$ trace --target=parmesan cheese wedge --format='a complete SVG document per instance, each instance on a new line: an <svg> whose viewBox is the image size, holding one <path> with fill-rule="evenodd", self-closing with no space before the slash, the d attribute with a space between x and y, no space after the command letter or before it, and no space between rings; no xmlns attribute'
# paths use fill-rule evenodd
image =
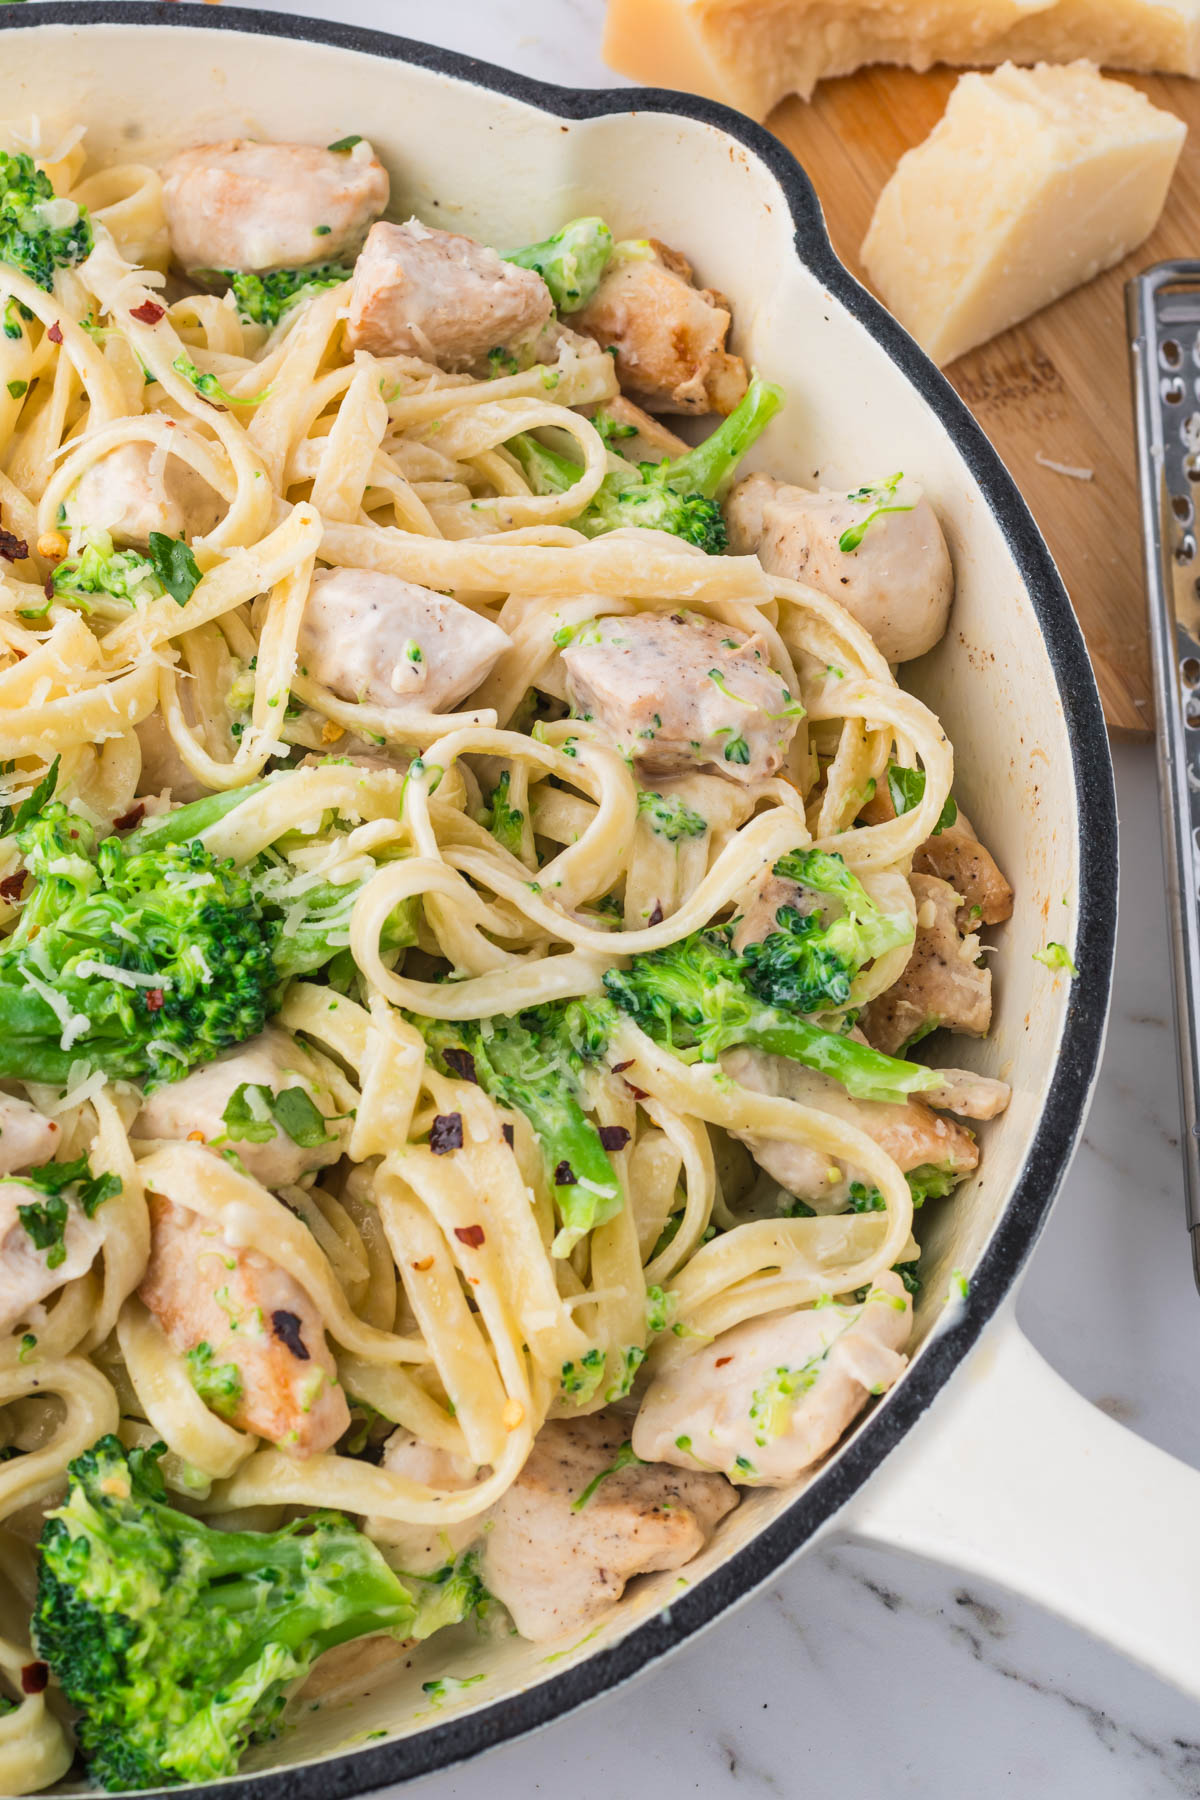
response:
<svg viewBox="0 0 1200 1800"><path fill-rule="evenodd" d="M1110 68L1200 75L1200 0L1058 0L1054 6L1030 20L1017 23L995 42L980 49L968 60L979 63L1063 61L1084 57Z"/></svg>
<svg viewBox="0 0 1200 1800"><path fill-rule="evenodd" d="M1110 67L1200 75L1200 0L610 0L604 53L611 66L645 83L712 96L761 119L789 93L809 98L820 78L846 74L869 63L897 64L923 70L935 63L982 64L1087 58Z"/></svg>
<svg viewBox="0 0 1200 1800"><path fill-rule="evenodd" d="M761 119L778 101L795 92L808 99L819 79L849 73L866 63L883 62L925 69L937 62L961 63L986 59L975 52L1029 26L1057 0L821 0L610 0L604 53L611 66L647 84L708 95Z"/></svg>
<svg viewBox="0 0 1200 1800"><path fill-rule="evenodd" d="M943 364L1018 322L1119 261L1149 235L1159 218L1186 133L1185 125L1124 83L1103 78L1092 63L1020 69L1008 63L990 75L966 74L958 81L943 118L926 142L905 154L880 198L861 254L870 279L885 302L934 360Z"/></svg>

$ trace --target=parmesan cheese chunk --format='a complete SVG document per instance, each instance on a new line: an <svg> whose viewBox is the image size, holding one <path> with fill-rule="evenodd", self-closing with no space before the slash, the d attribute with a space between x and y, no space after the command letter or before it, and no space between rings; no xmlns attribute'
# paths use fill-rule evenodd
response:
<svg viewBox="0 0 1200 1800"><path fill-rule="evenodd" d="M1063 61L1085 57L1107 67L1141 71L1175 72L1195 77L1200 75L1200 0L1056 0L1056 4L1031 19L1016 23L995 42L978 50L968 61L980 63Z"/></svg>
<svg viewBox="0 0 1200 1800"><path fill-rule="evenodd" d="M926 69L938 62L975 62L978 50L1030 25L1056 0L876 0L610 0L604 55L613 67L648 84L706 94L762 119L778 101L795 92L808 99L820 78L848 74L866 63L881 62Z"/></svg>
<svg viewBox="0 0 1200 1800"><path fill-rule="evenodd" d="M945 115L928 139L903 157L880 198L861 253L869 277L891 310L936 361L945 364L1111 267L1148 236L1159 218L1186 133L1184 124L1123 83L1102 78L1092 63L1024 70L1006 64L990 75L966 74L953 91Z"/></svg>
<svg viewBox="0 0 1200 1800"><path fill-rule="evenodd" d="M843 75L872 62L924 69L935 63L982 64L1087 58L1110 67L1200 76L1200 0L732 0L610 0L605 54L611 66L646 83L713 96L760 119L790 93L809 98L820 78Z"/></svg>

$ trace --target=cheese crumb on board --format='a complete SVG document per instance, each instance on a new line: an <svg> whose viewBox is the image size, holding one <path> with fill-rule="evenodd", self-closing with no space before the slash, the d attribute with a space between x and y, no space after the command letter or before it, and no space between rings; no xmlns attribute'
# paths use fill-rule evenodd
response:
<svg viewBox="0 0 1200 1800"><path fill-rule="evenodd" d="M984 64L1089 59L1109 67L1200 76L1200 0L610 0L604 54L612 67L645 83L708 95L762 119L778 101L793 93L808 99L820 78L848 74L869 63L896 64L922 70L935 63Z"/></svg>
<svg viewBox="0 0 1200 1800"><path fill-rule="evenodd" d="M1183 123L1122 82L1104 79L1090 62L1039 66L1031 71L1006 64L990 75L964 74L952 93L945 115L928 139L903 157L878 202L861 254L870 279L888 306L935 361L944 365L1111 267L1146 238L1158 220L1187 131Z"/></svg>
<svg viewBox="0 0 1200 1800"><path fill-rule="evenodd" d="M611 66L647 84L707 95L762 119L778 101L795 92L809 99L819 79L850 73L867 63L880 62L925 69L938 62L961 63L989 59L975 53L1028 26L1057 0L829 0L609 0L604 56Z"/></svg>

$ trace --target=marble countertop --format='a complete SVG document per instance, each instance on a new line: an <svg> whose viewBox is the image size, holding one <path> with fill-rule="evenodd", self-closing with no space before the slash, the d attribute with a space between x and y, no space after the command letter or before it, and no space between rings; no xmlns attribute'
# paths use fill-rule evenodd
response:
<svg viewBox="0 0 1200 1800"><path fill-rule="evenodd" d="M575 1800L602 1800L631 1792L730 1800L737 1794L918 1795L927 1800L1046 1800L1161 1800L1200 1795L1200 1709L1117 1656L1023 1601L898 1554L838 1544L809 1553L762 1595L627 1688L531 1738L404 1790L414 1800L464 1800L485 1784L493 1800L570 1792ZM1153 757L1149 748L1117 746L1122 854L1122 917L1112 1024L1104 1067L1082 1148L1023 1286L1019 1316L1036 1346L1088 1399L1160 1446L1200 1467L1200 1300L1193 1286L1183 1212L1174 1052ZM468 52L565 85L614 85L599 55L602 0L273 0L273 8L373 26Z"/></svg>

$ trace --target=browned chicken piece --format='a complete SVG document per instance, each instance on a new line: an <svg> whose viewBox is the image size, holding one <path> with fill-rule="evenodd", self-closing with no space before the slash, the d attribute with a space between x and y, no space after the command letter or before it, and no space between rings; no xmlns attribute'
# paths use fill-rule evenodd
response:
<svg viewBox="0 0 1200 1800"><path fill-rule="evenodd" d="M900 1104L854 1100L837 1081L792 1061L746 1047L723 1054L721 1066L733 1080L756 1092L783 1097L832 1115L867 1134L905 1173L928 1166L955 1176L966 1175L978 1165L979 1153L972 1134L954 1121L941 1117L919 1099ZM836 1210L844 1202L849 1183L863 1178L863 1172L850 1168L840 1169L825 1155L801 1143L735 1132L764 1170L788 1192L821 1210Z"/></svg>
<svg viewBox="0 0 1200 1800"><path fill-rule="evenodd" d="M602 414L616 425L618 431L612 435L610 447L632 464L650 461L656 462L685 454L690 447L686 442L657 419L623 395L619 395L596 406L582 409L591 418Z"/></svg>
<svg viewBox="0 0 1200 1800"><path fill-rule="evenodd" d="M917 906L916 934L910 959L899 979L866 1007L858 1022L872 1046L888 1055L897 1055L935 1029L944 1028L967 1035L985 1037L991 1025L992 979L990 967L980 965L978 936L960 934L958 920L960 905L958 893L946 882L925 874L913 874L909 880Z"/></svg>
<svg viewBox="0 0 1200 1800"><path fill-rule="evenodd" d="M382 355L404 354L422 358L449 370L466 369L486 358L493 349L506 350L538 334L550 319L554 302L540 275L503 260L494 249L457 234L428 228L415 218L402 225L381 222L372 228L356 265L346 337L347 349Z"/></svg>
<svg viewBox="0 0 1200 1800"><path fill-rule="evenodd" d="M646 1392L632 1432L634 1452L688 1469L719 1469L735 1483L786 1486L833 1448L871 1396L887 1391L903 1370L912 1320L911 1303L899 1276L887 1271L874 1283L862 1303L829 1305L754 1318L723 1333L659 1375Z"/></svg>
<svg viewBox="0 0 1200 1800"><path fill-rule="evenodd" d="M969 820L960 810L954 825L925 841L914 856L914 871L940 878L954 888L962 903L959 914L959 930L971 931L982 925L994 925L1010 919L1013 911L1013 890L991 855L979 841Z"/></svg>
<svg viewBox="0 0 1200 1800"><path fill-rule="evenodd" d="M300 625L298 659L303 671L349 702L364 702L393 711L437 712L446 710L479 685L511 643L505 631L461 602L387 573L345 568L315 574Z"/></svg>
<svg viewBox="0 0 1200 1800"><path fill-rule="evenodd" d="M799 723L799 710L780 677L771 667L764 641L697 615L645 613L631 616L609 616L584 626L562 652L570 698L579 717L593 719L645 776L683 773L706 767L744 785L778 773Z"/></svg>
<svg viewBox="0 0 1200 1800"><path fill-rule="evenodd" d="M930 650L945 632L954 590L953 571L947 546L935 513L919 487L913 482L855 493L807 490L762 474L748 476L734 490L725 508L734 553L757 553L766 571L806 583L838 601L868 632L888 663L904 662Z"/></svg>
<svg viewBox="0 0 1200 1800"><path fill-rule="evenodd" d="M620 1598L627 1582L640 1573L681 1568L702 1550L719 1521L737 1505L737 1493L721 1475L670 1469L659 1463L613 1467L629 1435L629 1419L591 1415L545 1424L517 1481L487 1515L480 1572L484 1585L507 1608L520 1635L537 1643L586 1629ZM596 1477L602 1477L582 1505L578 1505Z"/></svg>
<svg viewBox="0 0 1200 1800"><path fill-rule="evenodd" d="M1011 1100L1012 1091L1008 1083L968 1070L938 1068L939 1085L925 1091L922 1097L928 1106L978 1121L991 1120L1005 1111Z"/></svg>
<svg viewBox="0 0 1200 1800"><path fill-rule="evenodd" d="M427 1574L444 1566L478 1539L483 1523L480 1515L446 1526L407 1524L381 1518L368 1519L367 1534L394 1547L396 1554L392 1559L414 1575ZM487 1473L469 1460L419 1440L414 1434L400 1426L387 1438L381 1466L405 1479L441 1491L456 1491L477 1484Z"/></svg>
<svg viewBox="0 0 1200 1800"><path fill-rule="evenodd" d="M350 1416L318 1310L309 1295L284 1271L256 1250L230 1245L216 1224L160 1195L149 1196L153 1247L140 1294L176 1351L184 1355L207 1344L209 1367L235 1366L242 1386L228 1422L300 1457L329 1449L349 1426Z"/></svg>
<svg viewBox="0 0 1200 1800"><path fill-rule="evenodd" d="M297 1184L305 1175L335 1163L344 1152L350 1129L350 1121L341 1116L317 1062L306 1047L277 1026L268 1026L261 1034L194 1069L181 1080L161 1086L146 1098L134 1124L135 1133L142 1138L184 1140L198 1137L214 1145L234 1148L246 1172L269 1189ZM255 1108L256 1138L234 1135L223 1116L240 1088L247 1106ZM293 1094L289 1105L301 1112L298 1128L319 1125L326 1135L316 1141L306 1128L299 1143L268 1107L285 1093Z"/></svg>
<svg viewBox="0 0 1200 1800"><path fill-rule="evenodd" d="M58 1124L45 1116L26 1100L0 1092L0 1176L9 1176L17 1171L48 1162L53 1157L60 1133Z"/></svg>
<svg viewBox="0 0 1200 1800"><path fill-rule="evenodd" d="M174 260L185 270L202 272L228 270L262 272L354 258L372 222L385 210L389 196L388 174L364 139L345 153L309 145L233 139L194 146L173 156L164 169L164 200Z"/></svg>
<svg viewBox="0 0 1200 1800"><path fill-rule="evenodd" d="M573 317L572 323L607 349L614 349L621 389L652 412L699 414L732 412L747 390L748 378L744 362L725 348L732 317L724 297L712 290L695 288L690 264L682 255L651 239L645 256L621 255L615 257L590 303Z"/></svg>
<svg viewBox="0 0 1200 1800"><path fill-rule="evenodd" d="M25 1221L45 1218L46 1192L15 1177L0 1181L0 1333L7 1334L18 1325L29 1322L31 1309L48 1299L60 1288L88 1271L106 1234L102 1206L91 1220L74 1201L70 1199L59 1246L51 1242L40 1248L35 1239L36 1226ZM62 1261L52 1266L50 1255L60 1247L64 1253ZM37 1210L23 1219L21 1208Z"/></svg>
<svg viewBox="0 0 1200 1800"><path fill-rule="evenodd" d="M161 712L156 710L134 728L141 753L141 770L136 790L139 797L167 794L176 805L202 798L210 790L194 776L177 749ZM187 709L187 690L185 686L183 705Z"/></svg>
<svg viewBox="0 0 1200 1800"><path fill-rule="evenodd" d="M151 532L191 540L212 530L225 508L217 492L181 458L169 457L160 464L155 446L145 441L131 442L101 457L84 473L66 504L67 524L109 532L116 542L146 550Z"/></svg>
<svg viewBox="0 0 1200 1800"><path fill-rule="evenodd" d="M778 912L784 908L791 908L806 916L819 908L819 896L811 890L774 874L771 868L767 867L744 904L735 923L732 946L740 954L749 945L762 942L778 929Z"/></svg>

